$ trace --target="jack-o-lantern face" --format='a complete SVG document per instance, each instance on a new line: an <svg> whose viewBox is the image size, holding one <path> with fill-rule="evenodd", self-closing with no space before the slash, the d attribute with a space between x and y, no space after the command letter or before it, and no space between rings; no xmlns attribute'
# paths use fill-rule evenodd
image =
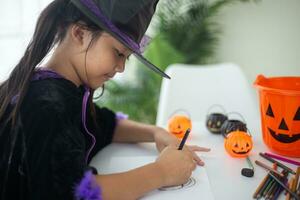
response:
<svg viewBox="0 0 300 200"><path fill-rule="evenodd" d="M295 112L284 112L286 116L284 116L279 112L274 109L271 104L269 104L266 111L266 117L267 123L266 121L267 128L271 136L277 141L283 143L293 143L299 141L300 141L300 105L299 107L295 109L291 107L292 108L284 108L286 109L290 109ZM288 103L287 106L289 106Z"/></svg>
<svg viewBox="0 0 300 200"><path fill-rule="evenodd" d="M251 136L247 133L243 131L232 131L234 132L230 132L226 137L224 142L224 146L226 150L231 156L236 157L246 157L250 152L253 146L253 144Z"/></svg>
<svg viewBox="0 0 300 200"><path fill-rule="evenodd" d="M212 133L220 133L221 129L221 127L223 124L228 118L227 116L221 113L211 113L211 114L207 116L206 122L206 126L208 130Z"/></svg>
<svg viewBox="0 0 300 200"><path fill-rule="evenodd" d="M258 75L254 83L254 84L259 90L260 109L263 138L264 143L273 151L284 156L296 157L300 157L300 77L275 77L267 78L262 75Z"/></svg>
<svg viewBox="0 0 300 200"><path fill-rule="evenodd" d="M191 121L187 116L181 115L174 115L173 118L172 116L168 122L168 128L169 132L173 134L177 137L182 139L187 129L190 129L191 131L192 125Z"/></svg>

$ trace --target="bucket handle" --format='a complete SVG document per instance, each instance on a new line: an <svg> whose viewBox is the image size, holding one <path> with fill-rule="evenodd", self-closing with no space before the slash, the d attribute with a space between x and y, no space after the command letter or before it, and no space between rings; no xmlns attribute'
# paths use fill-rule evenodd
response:
<svg viewBox="0 0 300 200"><path fill-rule="evenodd" d="M236 112L230 112L227 114L229 118L229 115L234 114L235 114L241 118L243 123L247 124L246 123L246 120L245 119L240 113Z"/></svg>
<svg viewBox="0 0 300 200"><path fill-rule="evenodd" d="M191 121L191 116L189 112L187 110L183 109L178 109L174 111L169 115L168 119L169 119L174 115L179 112L182 112L186 114Z"/></svg>
<svg viewBox="0 0 300 200"><path fill-rule="evenodd" d="M207 114L207 117L212 109L217 107L221 109L226 116L226 111L224 107L222 105L218 104L214 104L208 108L206 116Z"/></svg>

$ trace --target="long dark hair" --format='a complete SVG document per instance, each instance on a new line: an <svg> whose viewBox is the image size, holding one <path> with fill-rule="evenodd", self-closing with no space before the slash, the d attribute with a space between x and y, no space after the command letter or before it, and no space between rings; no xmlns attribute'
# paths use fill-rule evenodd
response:
<svg viewBox="0 0 300 200"><path fill-rule="evenodd" d="M23 56L10 74L9 78L0 85L0 119L1 127L8 125L13 128L15 124L17 124L20 107L28 89L31 77L35 69L43 60L53 47L61 42L65 38L68 28L73 24L77 24L84 25L92 34L92 38L88 47L86 50L86 56L88 50L91 46L96 38L100 36L102 30L85 16L68 0L54 0L43 10L38 19L33 36ZM10 151L9 155L5 155L6 159L10 160L18 135L18 131L10 131ZM90 103L90 107L92 114L95 113L95 109L92 103L92 99L93 91L91 91L91 95L89 99ZM6 174L4 178L4 184L7 180L7 175L10 163L7 161ZM23 151L22 156L26 151L26 146L22 145ZM5 188L1 189L5 192ZM14 102L12 107L12 101ZM1 129L0 131L0 137L1 135Z"/></svg>
<svg viewBox="0 0 300 200"><path fill-rule="evenodd" d="M13 70L8 79L1 84L0 89L0 119L2 119L13 98L15 101L15 105L5 120L6 122L11 121L11 124L14 125L20 106L28 88L30 80L35 68L45 57L54 46L62 41L66 35L67 29L70 25L77 23L83 24L92 32L92 36L91 44L95 38L100 35L101 29L85 16L68 0L55 0L47 6L42 12L39 17L35 29L34 34L23 56Z"/></svg>

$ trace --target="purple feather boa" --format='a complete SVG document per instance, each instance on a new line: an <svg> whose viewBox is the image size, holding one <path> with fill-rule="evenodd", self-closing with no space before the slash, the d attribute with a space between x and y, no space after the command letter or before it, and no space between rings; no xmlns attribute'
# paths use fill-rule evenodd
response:
<svg viewBox="0 0 300 200"><path fill-rule="evenodd" d="M83 179L81 179L80 183L76 186L75 191L75 199L78 200L102 200L101 193L101 189L97 184L95 181L95 178L91 171L86 171L88 172L85 172Z"/></svg>
<svg viewBox="0 0 300 200"><path fill-rule="evenodd" d="M128 119L129 116L126 114L122 112L117 112L116 114L116 118L119 122L119 120Z"/></svg>

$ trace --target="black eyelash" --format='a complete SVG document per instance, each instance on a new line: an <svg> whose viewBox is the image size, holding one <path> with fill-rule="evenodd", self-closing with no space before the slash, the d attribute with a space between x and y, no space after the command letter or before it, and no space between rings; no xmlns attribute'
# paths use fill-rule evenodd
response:
<svg viewBox="0 0 300 200"><path fill-rule="evenodd" d="M117 56L121 57L125 57L125 55L121 53L120 52L118 49L115 49ZM130 55L129 54L126 58L126 60L129 60Z"/></svg>
<svg viewBox="0 0 300 200"><path fill-rule="evenodd" d="M115 49L117 56L121 57L125 57L125 55L121 53L120 52L119 50Z"/></svg>

